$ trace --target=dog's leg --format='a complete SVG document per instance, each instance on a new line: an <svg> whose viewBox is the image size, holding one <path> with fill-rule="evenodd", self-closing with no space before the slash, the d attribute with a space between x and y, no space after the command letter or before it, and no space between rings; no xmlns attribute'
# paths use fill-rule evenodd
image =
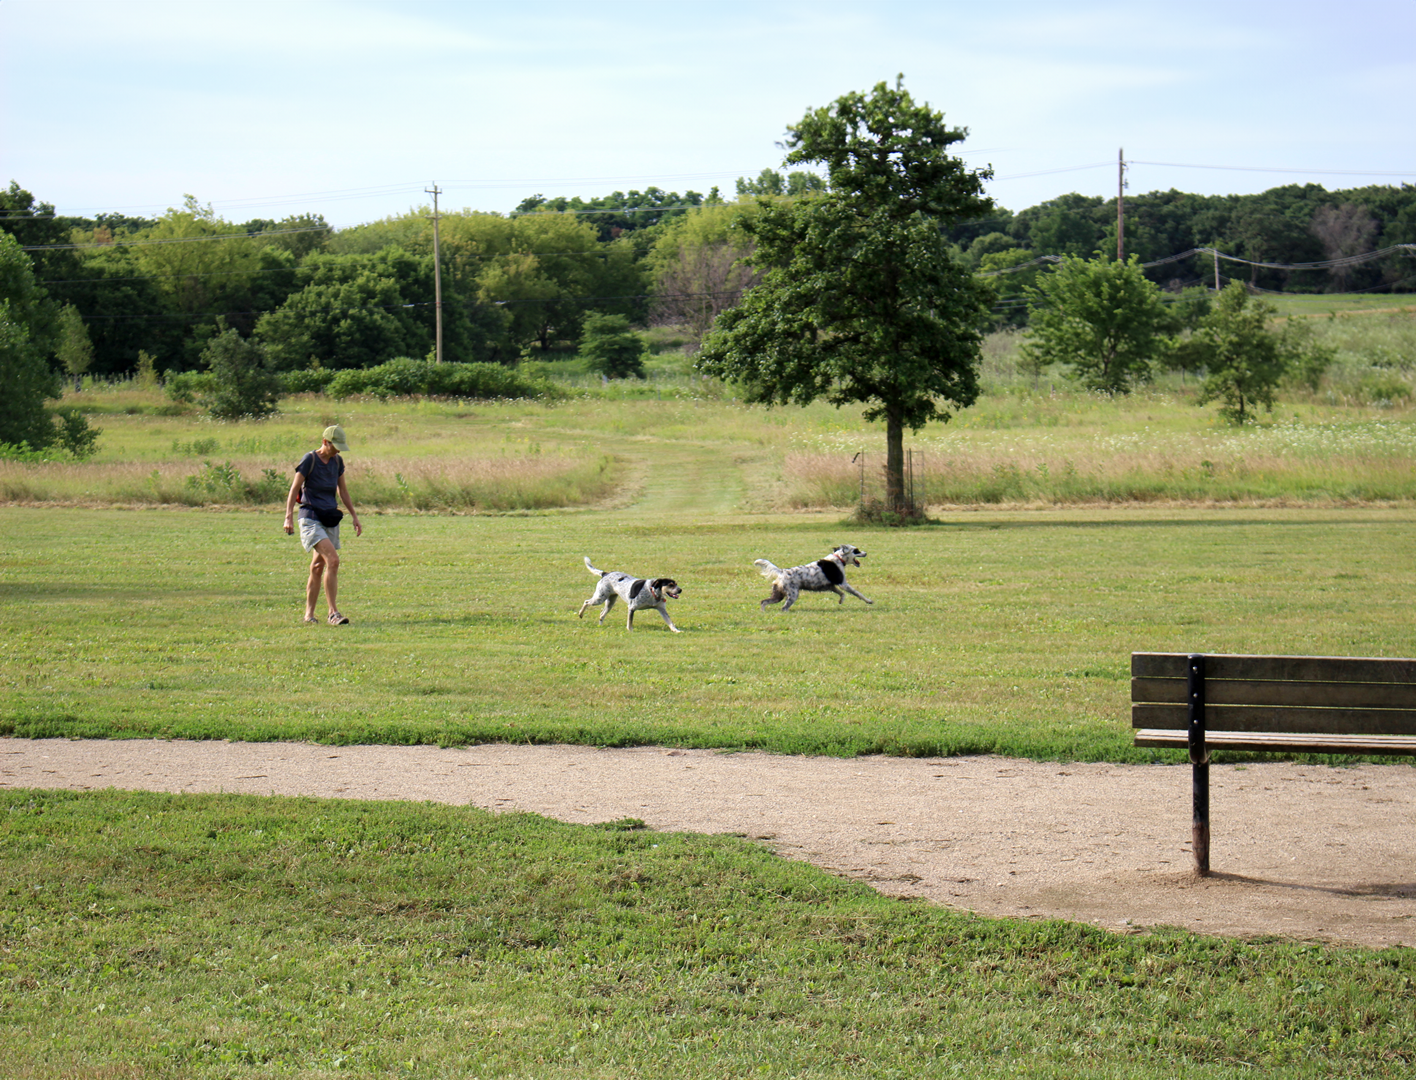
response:
<svg viewBox="0 0 1416 1080"><path fill-rule="evenodd" d="M670 630L675 633L682 632L674 624L667 611L666 605L661 603L656 607Z"/></svg>
<svg viewBox="0 0 1416 1080"><path fill-rule="evenodd" d="M599 625L603 625L606 617L617 600L616 594L611 594L606 600L601 614L598 620Z"/></svg>
<svg viewBox="0 0 1416 1080"><path fill-rule="evenodd" d="M628 610L628 615L626 627L627 630L632 630L632 625L635 612L635 608L632 603L627 604Z"/></svg>
<svg viewBox="0 0 1416 1080"><path fill-rule="evenodd" d="M870 606L873 602L847 583L843 583L841 588L858 598ZM843 603L844 597L843 593L841 602Z"/></svg>
<svg viewBox="0 0 1416 1080"><path fill-rule="evenodd" d="M786 600L780 611L784 613L789 610L796 601L799 595L799 589L794 583L786 586Z"/></svg>
<svg viewBox="0 0 1416 1080"><path fill-rule="evenodd" d="M584 611L595 602L595 598L593 596L586 600L581 606L577 615L578 618L583 617Z"/></svg>

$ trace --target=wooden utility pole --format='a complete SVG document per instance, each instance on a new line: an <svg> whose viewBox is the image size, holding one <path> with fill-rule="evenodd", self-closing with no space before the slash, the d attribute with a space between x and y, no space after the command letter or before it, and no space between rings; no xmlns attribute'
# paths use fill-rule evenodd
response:
<svg viewBox="0 0 1416 1080"><path fill-rule="evenodd" d="M424 191L433 195L434 204L432 219L433 225L434 255L435 305L435 320L436 362L441 365L443 358L442 301L441 296L439 226L438 198L440 191L435 181L432 187Z"/></svg>
<svg viewBox="0 0 1416 1080"><path fill-rule="evenodd" d="M1124 149L1118 149L1118 235L1117 258L1118 262L1124 262L1124 198L1125 174Z"/></svg>

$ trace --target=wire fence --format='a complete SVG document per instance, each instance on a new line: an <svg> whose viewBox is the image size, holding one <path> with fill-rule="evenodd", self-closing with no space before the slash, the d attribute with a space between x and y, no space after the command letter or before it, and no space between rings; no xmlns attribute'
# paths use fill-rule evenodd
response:
<svg viewBox="0 0 1416 1080"><path fill-rule="evenodd" d="M884 510L917 517L923 509L916 500L914 450L907 447L903 452L902 490L898 501L890 498L886 454L860 451L853 456L852 463L857 466L859 479L859 511L862 516L876 516Z"/></svg>

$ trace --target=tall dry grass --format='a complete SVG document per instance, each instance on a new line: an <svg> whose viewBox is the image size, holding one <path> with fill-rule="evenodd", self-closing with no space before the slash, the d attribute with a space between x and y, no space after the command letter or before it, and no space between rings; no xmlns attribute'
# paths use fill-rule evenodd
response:
<svg viewBox="0 0 1416 1080"><path fill-rule="evenodd" d="M1195 503L1331 504L1416 500L1416 426L1405 420L1374 420L1343 424L1281 423L1266 427L1240 429L1084 431L1056 428L968 431L916 440L912 446L914 496L925 505L1059 505L1172 502ZM883 493L883 447L859 460L851 446L788 453L782 466L788 505L794 508L848 506Z"/></svg>
<svg viewBox="0 0 1416 1080"><path fill-rule="evenodd" d="M617 478L616 462L609 454L583 457L541 455L525 457L431 459L421 458L356 459L348 462L346 474L352 498L359 508L501 512L587 505L603 500L613 492ZM222 460L167 462L51 463L34 464L0 461L0 501L25 504L168 506L233 505L283 505L292 474L246 461Z"/></svg>

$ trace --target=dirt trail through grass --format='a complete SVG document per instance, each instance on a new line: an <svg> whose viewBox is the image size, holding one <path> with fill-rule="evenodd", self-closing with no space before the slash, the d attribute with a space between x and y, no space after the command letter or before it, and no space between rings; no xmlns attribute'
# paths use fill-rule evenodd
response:
<svg viewBox="0 0 1416 1080"><path fill-rule="evenodd" d="M1159 924L1240 936L1275 935L1376 946L1416 945L1416 886L1408 816L1416 773L1408 767L1369 765L1334 768L1275 762L1213 767L1215 875L1199 879L1191 868L1189 766L1032 762L996 757L847 759L639 747L626 749L490 744L459 748L160 740L35 740L0 738L0 788L125 789L450 802L501 812L527 811L578 824L637 819L657 830L739 834L841 876L867 882L880 891L989 915L1078 920L1125 932Z"/></svg>
<svg viewBox="0 0 1416 1080"><path fill-rule="evenodd" d="M746 471L761 459L745 449L721 443L642 438L608 442L603 448L631 462L625 502L613 507L616 512L636 516L651 513L659 520L701 521L743 512L750 494Z"/></svg>

